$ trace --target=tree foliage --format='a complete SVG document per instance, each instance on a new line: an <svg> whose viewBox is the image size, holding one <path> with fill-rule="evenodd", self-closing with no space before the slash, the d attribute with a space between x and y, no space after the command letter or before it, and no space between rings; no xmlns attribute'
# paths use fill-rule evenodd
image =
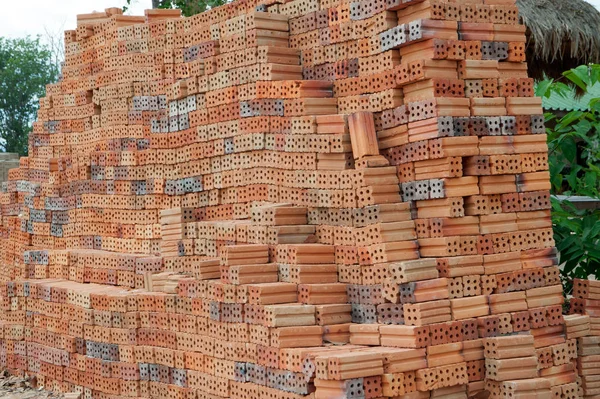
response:
<svg viewBox="0 0 600 399"><path fill-rule="evenodd" d="M600 200L600 98L591 97L586 105L588 110L573 110L561 116L552 113L546 114L549 152L549 164L552 194L571 196L587 196ZM587 278L591 275L600 276L600 210L578 210L571 201L552 199L552 217L556 244L560 254L560 262L564 265L562 273L568 288L573 278ZM559 81L547 80L537 83L537 95L548 96L552 94L571 98L575 87L587 94L593 86L600 82L600 65L584 65L565 72Z"/></svg>
<svg viewBox="0 0 600 399"><path fill-rule="evenodd" d="M210 8L216 7L225 4L227 0L153 0L152 2L153 8L170 9L174 8L181 9L183 15L188 17L205 11ZM130 5L132 0L126 0L126 6L123 8L125 12Z"/></svg>
<svg viewBox="0 0 600 399"><path fill-rule="evenodd" d="M27 154L28 135L31 130L39 104L39 98L45 95L45 85L56 81L58 74L58 67L53 61L52 55L46 46L41 43L39 38L30 37L13 39L0 37L0 147L6 152L15 152L23 155Z"/></svg>

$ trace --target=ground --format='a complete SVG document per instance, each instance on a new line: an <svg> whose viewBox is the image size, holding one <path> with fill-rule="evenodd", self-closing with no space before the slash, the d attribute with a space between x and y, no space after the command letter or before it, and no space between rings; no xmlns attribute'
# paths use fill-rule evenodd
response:
<svg viewBox="0 0 600 399"><path fill-rule="evenodd" d="M42 389L34 388L30 381L21 377L9 376L5 373L0 373L0 398L5 399L57 399L63 396L45 391Z"/></svg>

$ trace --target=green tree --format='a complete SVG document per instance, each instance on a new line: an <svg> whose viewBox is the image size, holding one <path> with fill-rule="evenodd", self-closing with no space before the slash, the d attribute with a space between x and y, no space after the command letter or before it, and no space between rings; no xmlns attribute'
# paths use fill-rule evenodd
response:
<svg viewBox="0 0 600 399"><path fill-rule="evenodd" d="M0 37L0 147L6 152L15 152L23 155L27 154L28 135L32 128L32 123L35 119L39 104L39 98L45 95L45 85L56 81L58 74L58 67L54 62L51 53L46 46L41 43L39 38L26 37L13 39Z"/></svg>
<svg viewBox="0 0 600 399"><path fill-rule="evenodd" d="M216 7L225 4L227 0L152 0L152 8L170 9L174 8L181 9L183 15L188 17L205 11L210 8ZM123 8L125 12L133 0L126 0L126 6Z"/></svg>
<svg viewBox="0 0 600 399"><path fill-rule="evenodd" d="M594 64L578 67L565 72L560 80L545 80L538 83L536 90L537 95L547 97L551 95L573 98L576 86L586 101L584 110L575 110L562 114L546 113L546 122L548 137L551 194L570 196L585 196L600 200L600 99L592 94L600 83L600 65ZM552 198L552 217L556 246L560 253L561 270L567 292L569 292L573 278L587 278L591 275L600 277L600 210L577 209L571 201Z"/></svg>

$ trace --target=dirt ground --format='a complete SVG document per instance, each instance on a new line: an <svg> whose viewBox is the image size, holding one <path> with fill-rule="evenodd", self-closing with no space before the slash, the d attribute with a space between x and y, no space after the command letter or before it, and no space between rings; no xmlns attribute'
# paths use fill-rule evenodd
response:
<svg viewBox="0 0 600 399"><path fill-rule="evenodd" d="M0 398L5 399L57 399L62 398L62 395L51 393L42 389L34 388L29 380L19 377L9 376L4 373L0 373Z"/></svg>

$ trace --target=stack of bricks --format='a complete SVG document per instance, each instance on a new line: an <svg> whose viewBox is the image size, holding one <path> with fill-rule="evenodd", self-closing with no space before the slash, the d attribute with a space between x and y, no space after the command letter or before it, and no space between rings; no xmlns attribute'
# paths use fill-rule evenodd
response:
<svg viewBox="0 0 600 399"><path fill-rule="evenodd" d="M600 282L593 280L574 279L572 293L569 305L570 314L565 316L566 328L566 335L578 340L578 357L575 366L578 373L582 396L586 398L595 398L600 397L600 371L599 367L600 355L600 331L598 327L600 323Z"/></svg>
<svg viewBox="0 0 600 399"><path fill-rule="evenodd" d="M572 298L570 298L570 313L588 316L588 322L591 335L600 335L600 282L593 280L574 279L573 286Z"/></svg>
<svg viewBox="0 0 600 399"><path fill-rule="evenodd" d="M114 253L96 250L28 250L23 252L23 260L26 277L35 279L62 278L83 283L93 283L126 287L130 288L143 287L144 275L160 272L163 268L163 257L137 254Z"/></svg>
<svg viewBox="0 0 600 399"><path fill-rule="evenodd" d="M542 110L526 72L524 27L518 23L518 10L513 0L365 0L350 2L335 0L238 0L185 19L175 10L147 10L145 17L125 16L117 9L78 16L78 29L65 32L65 61L60 82L48 86L29 140L29 155L12 171L0 194L2 305L0 364L14 373L36 374L39 384L61 392L81 392L86 399L126 398L400 398L404 399L485 397L592 398L598 394L596 284L583 282L571 302L573 315L562 317L563 299L549 216L549 182Z"/></svg>
<svg viewBox="0 0 600 399"><path fill-rule="evenodd" d="M485 339L485 352L486 388L497 397L518 397L543 398L550 397L573 398L577 396L576 374L573 369L572 360L577 357L575 340L561 346L557 345L552 347L548 354L540 353L532 335L518 335L489 338ZM542 364L543 360L550 364Z"/></svg>

